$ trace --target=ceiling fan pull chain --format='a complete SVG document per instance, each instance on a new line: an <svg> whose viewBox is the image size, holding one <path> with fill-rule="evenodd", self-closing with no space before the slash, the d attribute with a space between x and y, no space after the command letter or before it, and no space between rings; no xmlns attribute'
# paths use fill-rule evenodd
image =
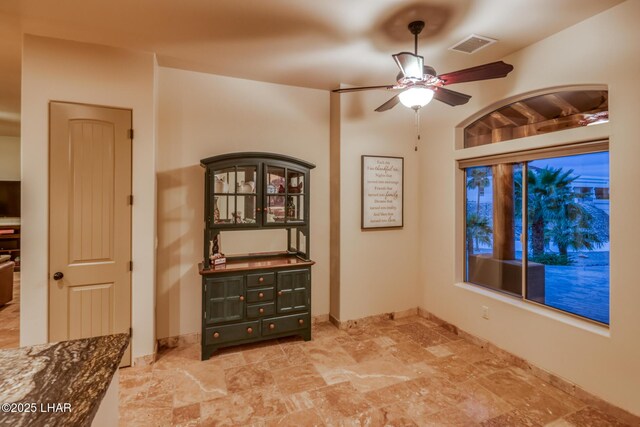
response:
<svg viewBox="0 0 640 427"><path fill-rule="evenodd" d="M420 135L420 126L419 113L420 109L415 109L415 119L416 137L416 141L414 149L414 151L418 151L418 142L419 144L421 138Z"/></svg>

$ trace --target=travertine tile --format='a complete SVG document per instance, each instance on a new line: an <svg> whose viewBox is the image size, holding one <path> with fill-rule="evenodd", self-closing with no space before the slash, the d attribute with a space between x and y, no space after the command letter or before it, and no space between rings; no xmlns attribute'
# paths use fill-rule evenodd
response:
<svg viewBox="0 0 640 427"><path fill-rule="evenodd" d="M418 420L418 425L428 427L454 426L467 427L475 427L480 425L475 422L464 413L456 408L450 407L427 417L423 420Z"/></svg>
<svg viewBox="0 0 640 427"><path fill-rule="evenodd" d="M284 398L275 386L271 386L260 389L250 390L238 393L234 393L222 398L202 402L200 407L201 414L200 416L202 425L209 426L226 426L263 424L266 419L283 417L288 413L286 407Z"/></svg>
<svg viewBox="0 0 640 427"><path fill-rule="evenodd" d="M592 427L607 426L616 427L631 426L623 422L610 415L603 412L595 408L587 407L565 417L565 420L575 427Z"/></svg>
<svg viewBox="0 0 640 427"><path fill-rule="evenodd" d="M408 399L414 394L406 384L406 382L399 383L373 390L365 393L365 397L370 404L374 407L382 407L400 401L404 401Z"/></svg>
<svg viewBox="0 0 640 427"><path fill-rule="evenodd" d="M507 368L514 367L511 363L504 359L498 356L492 355L492 358L482 360L472 363L475 367L479 369L484 375L488 375Z"/></svg>
<svg viewBox="0 0 640 427"><path fill-rule="evenodd" d="M343 382L315 390L309 393L313 402L324 422L328 425L337 425L344 424L343 419L357 419L372 408L363 395L348 382Z"/></svg>
<svg viewBox="0 0 640 427"><path fill-rule="evenodd" d="M418 344L412 341L404 341L385 348L386 352L392 355L401 362L408 364L431 360L436 358L436 356Z"/></svg>
<svg viewBox="0 0 640 427"><path fill-rule="evenodd" d="M433 368L436 376L441 376L454 383L467 381L482 376L482 371L476 367L455 356L449 356L451 357L437 358L426 363Z"/></svg>
<svg viewBox="0 0 640 427"><path fill-rule="evenodd" d="M343 349L341 345L335 342L325 340L321 343L315 342L305 343L303 349L311 363L322 365L328 367L337 367L355 364L357 362Z"/></svg>
<svg viewBox="0 0 640 427"><path fill-rule="evenodd" d="M486 427L503 427L507 426L512 427L542 427L539 423L529 418L524 414L517 410L514 410L498 416L485 421L481 423L481 426ZM567 427L560 424L554 427Z"/></svg>
<svg viewBox="0 0 640 427"><path fill-rule="evenodd" d="M341 345L344 350L358 363L366 361L375 359L380 357L382 352L382 348L376 344L374 340L356 341L349 343L345 343Z"/></svg>
<svg viewBox="0 0 640 427"><path fill-rule="evenodd" d="M410 323L398 326L398 330L406 335L422 346L427 347L435 346L449 342L450 340L443 335L437 332L437 328L430 328L420 323Z"/></svg>
<svg viewBox="0 0 640 427"><path fill-rule="evenodd" d="M275 342L263 342L265 343L254 344L247 347L242 353L247 363L254 363L266 361L280 357L285 356L283 349Z"/></svg>
<svg viewBox="0 0 640 427"><path fill-rule="evenodd" d="M512 406L508 404L502 399L474 381L469 381L458 385L458 389L463 393L464 399L455 406L476 422L481 422L503 414L512 410Z"/></svg>
<svg viewBox="0 0 640 427"><path fill-rule="evenodd" d="M325 426L323 420L315 409L308 409L304 410L293 412L280 417L266 419L265 427L279 427L294 426L317 427L321 427Z"/></svg>
<svg viewBox="0 0 640 427"><path fill-rule="evenodd" d="M439 426L448 425L475 426L540 427L547 424L553 427L612 426L637 425L622 422L615 412L601 407L566 388L560 389L552 384L559 381L552 376L543 377L526 363L477 340L472 343L450 325L443 326L416 316L391 321L383 316L370 319L347 330L340 330L328 323L313 324L313 341L291 338L223 349L206 361L200 361L200 346L186 342L175 348L162 349L155 365L122 369L120 377L120 425L125 426L364 426Z"/></svg>
<svg viewBox="0 0 640 427"><path fill-rule="evenodd" d="M305 364L278 369L272 371L273 378L281 392L286 395L312 390L327 385L323 378L312 364Z"/></svg>
<svg viewBox="0 0 640 427"><path fill-rule="evenodd" d="M468 363L472 363L479 362L484 360L491 359L495 357L485 349L463 340L456 341L445 344L444 347L452 352Z"/></svg>
<svg viewBox="0 0 640 427"><path fill-rule="evenodd" d="M224 372L224 376L229 393L235 393L269 386L275 384L269 367L265 362L253 364L226 369Z"/></svg>
<svg viewBox="0 0 640 427"><path fill-rule="evenodd" d="M190 405L179 407L173 409L172 420L172 425L181 426L195 426L199 425L200 421L200 402Z"/></svg>

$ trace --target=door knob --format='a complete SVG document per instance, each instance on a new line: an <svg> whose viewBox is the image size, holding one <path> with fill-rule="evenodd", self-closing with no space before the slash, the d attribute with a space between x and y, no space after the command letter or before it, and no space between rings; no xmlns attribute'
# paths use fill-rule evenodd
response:
<svg viewBox="0 0 640 427"><path fill-rule="evenodd" d="M62 279L64 276L65 275L61 272L57 272L53 274L53 279L57 281Z"/></svg>

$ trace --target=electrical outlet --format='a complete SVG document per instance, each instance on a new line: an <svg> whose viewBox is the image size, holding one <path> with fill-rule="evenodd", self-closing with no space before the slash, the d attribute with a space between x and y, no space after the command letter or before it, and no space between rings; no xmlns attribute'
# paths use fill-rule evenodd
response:
<svg viewBox="0 0 640 427"><path fill-rule="evenodd" d="M487 319L488 321L489 317L489 310L488 306L482 306L482 318Z"/></svg>

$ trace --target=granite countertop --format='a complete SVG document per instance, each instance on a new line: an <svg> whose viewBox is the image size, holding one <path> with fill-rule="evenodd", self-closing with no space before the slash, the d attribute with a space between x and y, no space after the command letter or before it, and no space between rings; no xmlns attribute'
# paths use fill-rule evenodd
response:
<svg viewBox="0 0 640 427"><path fill-rule="evenodd" d="M125 334L118 334L11 349L0 350L0 404L3 408L0 412L0 425L23 426L90 426L129 342L129 336Z"/></svg>

